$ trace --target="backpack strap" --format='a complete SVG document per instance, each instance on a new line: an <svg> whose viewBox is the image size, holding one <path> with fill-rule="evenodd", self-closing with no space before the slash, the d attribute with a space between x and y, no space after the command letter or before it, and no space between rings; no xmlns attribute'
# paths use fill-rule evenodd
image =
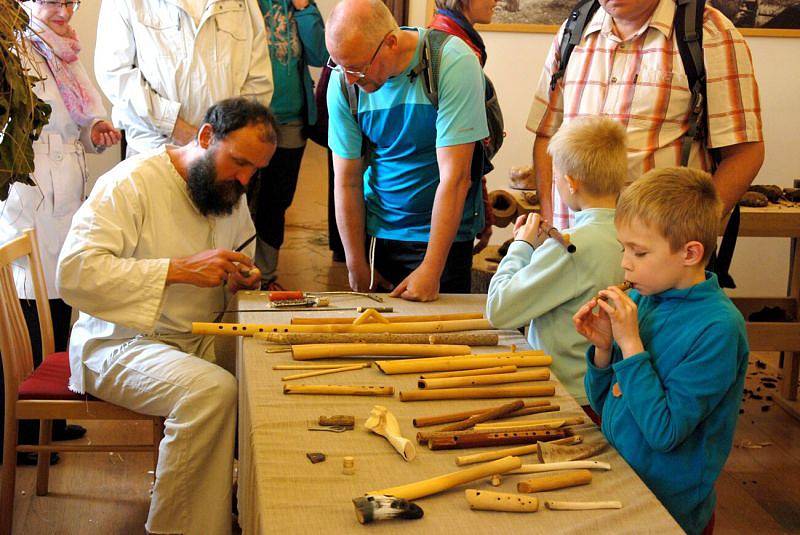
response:
<svg viewBox="0 0 800 535"><path fill-rule="evenodd" d="M434 29L430 29L425 32L421 53L420 61L411 71L408 75L412 82L418 76L422 76L423 82L423 88L428 99L436 110L438 110L438 89L439 75L441 67L442 52L445 45L452 35L442 31Z"/></svg>
<svg viewBox="0 0 800 535"><path fill-rule="evenodd" d="M692 142L705 138L706 104L706 74L704 66L704 57L702 45L702 29L705 0L677 0L677 5L674 22L678 47L691 92L690 113L687 130L681 141L681 162L683 166L688 165Z"/></svg>
<svg viewBox="0 0 800 535"><path fill-rule="evenodd" d="M550 86L550 90L554 91L558 81L564 76L572 51L581 41L586 25L600 6L598 0L579 0L578 4L572 10L567 20L559 47L560 57L558 70L551 75Z"/></svg>

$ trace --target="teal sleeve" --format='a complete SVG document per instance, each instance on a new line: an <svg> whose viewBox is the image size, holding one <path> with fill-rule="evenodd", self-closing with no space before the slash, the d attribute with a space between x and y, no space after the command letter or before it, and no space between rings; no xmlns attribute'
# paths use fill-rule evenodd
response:
<svg viewBox="0 0 800 535"><path fill-rule="evenodd" d="M589 403L592 408L598 415L602 415L602 411L606 400L611 389L614 375L612 365L605 368L599 368L594 364L595 350L595 346L591 345L587 350L586 356L587 366L587 370L584 379L584 385ZM612 354L611 363L621 358L618 348L615 343L612 347Z"/></svg>
<svg viewBox="0 0 800 535"><path fill-rule="evenodd" d="M436 148L465 144L486 138L489 134L487 124L485 106L485 83L482 70L475 54L459 38L450 38L442 50L441 69L439 75L439 103L436 124L437 135Z"/></svg>
<svg viewBox="0 0 800 535"><path fill-rule="evenodd" d="M491 280L488 292L486 315L490 322L497 328L516 328L522 326L574 298L580 290L575 261L570 254L553 239L548 239L535 250L526 241L513 241Z"/></svg>
<svg viewBox="0 0 800 535"><path fill-rule="evenodd" d="M328 139L330 149L338 156L345 159L357 159L361 158L362 140L362 133L352 114L342 87L341 74L336 71L332 71L326 95L329 117L329 124Z"/></svg>
<svg viewBox="0 0 800 535"><path fill-rule="evenodd" d="M680 446L718 405L737 379L739 338L735 325L717 322L710 325L697 337L688 353L678 366L662 377L657 374L652 357L647 351L629 357L612 365L626 405L650 447L655 451L668 452Z"/></svg>
<svg viewBox="0 0 800 535"><path fill-rule="evenodd" d="M295 10L294 16L297 26L299 36L303 46L303 52L305 63L310 66L321 67L325 65L329 56L325 43L325 29L322 17L316 4L312 2L304 9L299 11Z"/></svg>

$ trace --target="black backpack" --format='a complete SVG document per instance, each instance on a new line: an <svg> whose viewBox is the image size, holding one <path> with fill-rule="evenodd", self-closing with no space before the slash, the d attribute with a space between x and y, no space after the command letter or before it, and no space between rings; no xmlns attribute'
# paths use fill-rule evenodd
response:
<svg viewBox="0 0 800 535"><path fill-rule="evenodd" d="M681 165L688 165L692 142L705 140L707 134L706 81L702 43L703 16L706 0L676 0L677 7L673 24L677 37L678 48L689 84L691 94L689 126L681 141ZM581 41L586 25L592 18L600 5L598 0L580 0L568 17L559 47L560 57L558 69L551 77L549 90L554 91L560 78L564 76L572 51ZM732 212L724 233L718 254L713 257L708 267L718 275L719 283L723 288L736 288L735 283L729 273L739 228L740 211L737 203ZM713 165L716 165L718 155L711 150Z"/></svg>
<svg viewBox="0 0 800 535"><path fill-rule="evenodd" d="M485 106L489 136L483 140L477 141L473 157L473 177L477 174L481 177L493 169L490 161L502 146L505 137L503 117L495 89L491 81L484 74L485 84ZM428 29L424 37L420 62L414 67L409 75L412 81L418 76L422 76L424 89L426 96L434 108L438 110L439 95L438 90L439 75L443 48L452 35L436 29ZM340 79L343 92L347 98L351 113L357 122L358 100L359 91L357 86L347 84L345 77L341 75ZM365 142L362 151L363 156L369 154L369 142L364 135Z"/></svg>

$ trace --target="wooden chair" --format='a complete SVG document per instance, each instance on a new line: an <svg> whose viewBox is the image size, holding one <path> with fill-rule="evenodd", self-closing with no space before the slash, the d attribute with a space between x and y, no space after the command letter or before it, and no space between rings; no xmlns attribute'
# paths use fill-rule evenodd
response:
<svg viewBox="0 0 800 535"><path fill-rule="evenodd" d="M36 479L36 494L40 496L48 493L49 462L50 452L100 452L105 451L152 452L154 463L158 458L158 447L163 434L163 418L145 415L102 401L87 394L82 395L71 392L67 387L70 372L68 352L54 353L54 338L48 299L34 230L26 230L20 237L0 246L0 352L2 359L5 388L4 446L0 496L0 534L10 535L12 531L17 452L39 452ZM147 420L153 423L153 440L151 444L137 445L51 444L52 423L53 419L106 420ZM29 261L31 269L41 333L43 363L34 370L30 337L17 295L12 274L12 264L25 258ZM18 445L18 421L25 419L40 420L39 445Z"/></svg>

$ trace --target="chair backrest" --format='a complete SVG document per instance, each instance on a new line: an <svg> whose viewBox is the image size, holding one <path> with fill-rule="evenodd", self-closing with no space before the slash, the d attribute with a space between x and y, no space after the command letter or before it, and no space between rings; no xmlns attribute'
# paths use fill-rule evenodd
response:
<svg viewBox="0 0 800 535"><path fill-rule="evenodd" d="M24 268L26 258L30 268L36 301L41 334L43 358L54 352L54 337L47 293L34 229L22 231L22 235L0 246L0 355L2 359L5 389L5 406L16 402L18 386L33 370L32 348L28 329L19 300L14 282L13 269Z"/></svg>

